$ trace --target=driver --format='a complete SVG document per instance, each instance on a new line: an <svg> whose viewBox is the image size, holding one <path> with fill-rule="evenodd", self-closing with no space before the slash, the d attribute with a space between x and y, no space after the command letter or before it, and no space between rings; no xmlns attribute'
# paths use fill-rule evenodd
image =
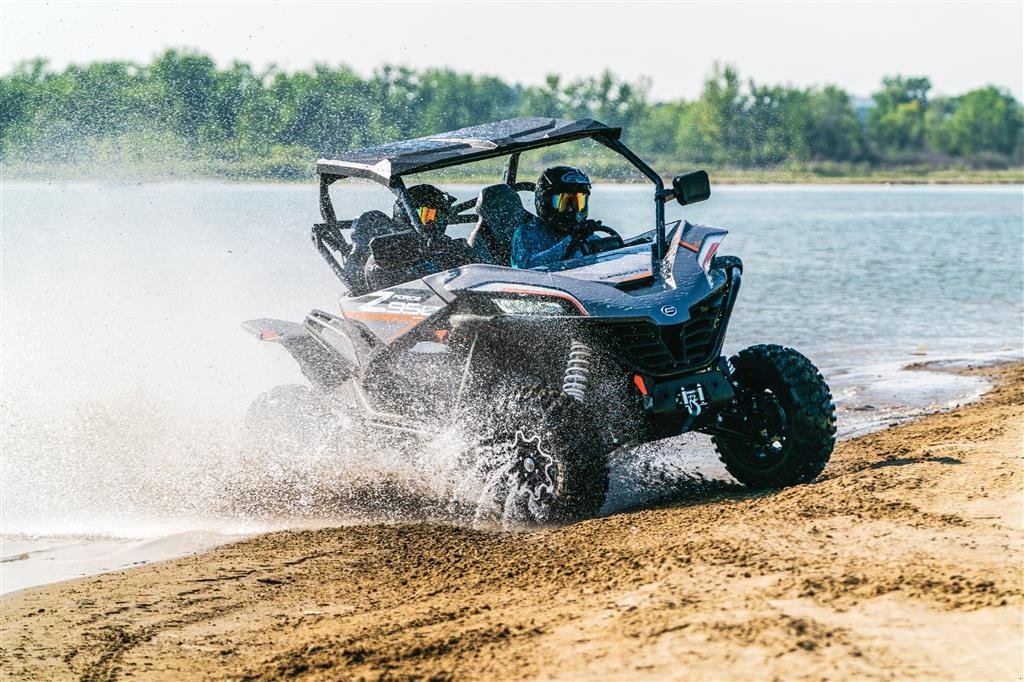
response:
<svg viewBox="0 0 1024 682"><path fill-rule="evenodd" d="M536 183L535 196L536 217L531 217L517 228L512 240L511 265L516 268L531 268L591 253L588 244L597 238L590 227L597 222L587 220L591 187L590 179L582 170L570 166L557 166L545 170Z"/></svg>

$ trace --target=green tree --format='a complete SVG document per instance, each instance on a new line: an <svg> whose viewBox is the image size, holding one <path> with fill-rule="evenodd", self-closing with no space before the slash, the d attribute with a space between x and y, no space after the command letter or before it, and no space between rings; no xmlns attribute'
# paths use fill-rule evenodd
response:
<svg viewBox="0 0 1024 682"><path fill-rule="evenodd" d="M269 88L272 96L279 105L274 141L287 145L299 145L320 153L334 153L355 147L372 144L372 105L375 100L373 86L347 67L333 69L323 65L316 65L311 73L301 72L290 75L277 73Z"/></svg>
<svg viewBox="0 0 1024 682"><path fill-rule="evenodd" d="M217 81L216 66L210 57L192 51L179 52L175 50L167 50L156 59L148 69L148 76L163 93L162 123L188 139L198 139L199 131L214 117L217 94Z"/></svg>
<svg viewBox="0 0 1024 682"><path fill-rule="evenodd" d="M681 100L674 102L662 102L649 105L645 115L635 122L630 132L630 143L639 153L657 158L671 157L673 161L680 154L688 160L686 150L680 150L678 145L677 130L680 122L690 105Z"/></svg>
<svg viewBox="0 0 1024 682"><path fill-rule="evenodd" d="M692 163L708 163L720 159L723 163L727 163L723 150L719 150L716 141L707 129L705 114L701 102L697 101L682 108L674 130L675 146L682 158Z"/></svg>
<svg viewBox="0 0 1024 682"><path fill-rule="evenodd" d="M477 77L457 73L449 69L428 69L421 74L417 82L417 93L412 102L412 107L415 113L417 135L428 135L439 131L455 129L475 124L510 117L515 110L519 94L515 89L492 77Z"/></svg>
<svg viewBox="0 0 1024 682"><path fill-rule="evenodd" d="M738 70L731 66L723 66L716 63L710 75L705 81L700 97L680 120L677 129L677 146L696 161L711 161L723 164L743 164L748 162L744 116L749 99L743 92Z"/></svg>
<svg viewBox="0 0 1024 682"><path fill-rule="evenodd" d="M418 92L417 73L407 67L394 67L386 65L374 73L372 81L376 100L373 105L374 115L371 125L373 130L372 137L378 142L406 138L414 134L418 124L415 106Z"/></svg>
<svg viewBox="0 0 1024 682"><path fill-rule="evenodd" d="M632 83L621 80L606 69L599 77L578 79L563 87L564 115L575 118L591 117L611 126L623 126L628 132L632 125L645 116L647 109L647 94L650 84L645 80Z"/></svg>
<svg viewBox="0 0 1024 682"><path fill-rule="evenodd" d="M916 151L924 148L925 134L925 119L928 106L928 92L932 86L928 78L914 77L891 76L883 78L883 89L873 94L875 107L870 110L868 117L868 129L872 139L882 152Z"/></svg>
<svg viewBox="0 0 1024 682"><path fill-rule="evenodd" d="M23 138L26 132L24 127L34 116L36 105L33 101L37 96L45 76L46 61L41 58L17 64L10 74L0 77L0 143L3 149L16 142L15 137Z"/></svg>
<svg viewBox="0 0 1024 682"><path fill-rule="evenodd" d="M759 86L751 80L749 86L750 92L743 118L744 123L741 137L734 144L736 155L748 164L759 166L776 164L790 160L805 160L808 156L807 132L811 124L807 92L784 86Z"/></svg>
<svg viewBox="0 0 1024 682"><path fill-rule="evenodd" d="M24 63L0 77L0 149L4 159L44 159L57 162L101 158L113 161L184 157L244 161L267 172L301 172L305 158L519 115L593 118L623 127L628 144L665 166L670 156L689 163L753 166L817 160L856 161L869 158L894 163L903 155L933 150L952 158L977 157L1020 163L1024 158L1024 115L1020 101L992 85L957 96L929 99L930 83L926 78L886 77L863 124L847 93L835 86L805 89L743 81L734 67L715 64L697 101L649 102L647 80L629 82L609 72L569 81L550 73L542 84L524 87L492 77L465 74L450 70L382 66L366 79L346 66L323 66L288 74L273 67L257 72L241 61L220 70L209 56L191 51L167 50L146 66L125 62L97 62L51 71L43 59ZM550 160L562 161L565 150L546 150Z"/></svg>
<svg viewBox="0 0 1024 682"><path fill-rule="evenodd" d="M548 74L545 78L544 84L540 86L528 86L523 89L517 115L523 116L558 117L565 116L566 105L563 99L561 79L558 74Z"/></svg>
<svg viewBox="0 0 1024 682"><path fill-rule="evenodd" d="M1017 159L1021 158L1022 130L1024 126L1024 115L1021 104L1009 94L992 85L966 93L950 101L950 112L940 120L934 122L934 130L930 138L936 149L949 155L964 156L987 152L994 153Z"/></svg>
<svg viewBox="0 0 1024 682"><path fill-rule="evenodd" d="M846 161L859 161L865 156L865 131L853 108L851 98L846 92L834 85L830 85L820 89L813 89L808 92L808 100L806 104L807 122L806 140L810 157L819 160Z"/></svg>

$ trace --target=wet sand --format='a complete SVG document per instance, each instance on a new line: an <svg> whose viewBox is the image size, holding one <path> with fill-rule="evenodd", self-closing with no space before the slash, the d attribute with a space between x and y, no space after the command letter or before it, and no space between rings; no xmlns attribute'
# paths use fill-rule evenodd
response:
<svg viewBox="0 0 1024 682"><path fill-rule="evenodd" d="M105 679L136 674L163 680L192 677L246 679L430 678L809 679L833 678L1016 679L1024 675L1024 634L1022 628L1024 364L1009 367L971 371L992 376L998 384L980 403L840 443L829 467L817 483L769 494L748 494L740 488L720 487L712 494L560 528L517 534L491 533L435 524L379 525L272 533L215 549L204 554L20 592L1 600L0 661L6 679Z"/></svg>
<svg viewBox="0 0 1024 682"><path fill-rule="evenodd" d="M190 531L153 538L136 539L81 537L56 537L36 538L0 537L0 595L40 585L58 582L178 557L198 552L245 537L239 534L232 536L216 532Z"/></svg>

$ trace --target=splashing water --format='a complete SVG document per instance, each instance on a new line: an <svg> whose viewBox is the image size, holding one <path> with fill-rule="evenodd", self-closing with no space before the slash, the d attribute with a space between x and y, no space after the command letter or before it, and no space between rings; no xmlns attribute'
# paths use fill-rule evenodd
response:
<svg viewBox="0 0 1024 682"><path fill-rule="evenodd" d="M308 244L307 226L317 219L315 188L202 183L129 186L13 184L3 186L2 321L2 500L3 534L147 537L200 529L234 534L306 523L415 519L472 520L477 483L466 479L459 454L466 448L454 431L414 448L363 433L334 433L311 444L305 436L271 449L254 447L244 426L250 402L274 386L301 383L302 375L281 349L256 343L237 328L244 319L271 316L297 320L313 307L333 310L339 286ZM724 190L709 218L736 231L732 251L746 258L749 272L728 340L730 350L759 341L791 341L822 365L840 402L847 432L862 413L882 424L907 405L922 408L976 395L980 384L957 378L912 391L897 369L927 342L930 355L999 351L1019 354L1020 280L1020 193L939 194L947 214L975 224L993 242L1007 245L953 292L934 261L945 255L927 248L934 216L913 218L937 207L935 196L906 193L884 198L840 191L839 199L796 187L796 197L754 189ZM715 491L727 477L702 436L687 436L614 454L606 512L632 508L663 497ZM918 295L907 303L900 278L879 280L880 272L843 266L842 230L826 228L834 245L806 243L800 235L812 217L808 208L790 230L776 220L814 198L820 223L857 225L863 234L875 221L924 221L916 231L904 226L918 246L904 253L901 268L917 278ZM602 197L609 224L647 226L635 207L649 204L640 188L609 188ZM794 239L804 250L808 268L793 265ZM829 280L821 265L830 259L839 281ZM460 198L475 193L475 188L452 188ZM936 310L951 320L938 330Z"/></svg>

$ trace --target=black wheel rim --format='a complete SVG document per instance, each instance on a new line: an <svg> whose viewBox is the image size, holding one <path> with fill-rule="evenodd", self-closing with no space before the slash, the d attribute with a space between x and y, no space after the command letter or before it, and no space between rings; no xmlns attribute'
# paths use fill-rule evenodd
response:
<svg viewBox="0 0 1024 682"><path fill-rule="evenodd" d="M760 391L748 391L741 402L739 411L747 418L746 429L751 438L748 447L742 449L743 458L751 465L760 468L773 468L785 455L788 439L788 418L784 407L778 396L766 387Z"/></svg>
<svg viewBox="0 0 1024 682"><path fill-rule="evenodd" d="M495 448L497 465L490 473L485 483L479 506L484 508L488 507L499 515L502 525L511 525L536 522L544 522L550 519L552 506L557 497L557 464L554 456L549 437L528 427L520 427L515 432L511 440Z"/></svg>

